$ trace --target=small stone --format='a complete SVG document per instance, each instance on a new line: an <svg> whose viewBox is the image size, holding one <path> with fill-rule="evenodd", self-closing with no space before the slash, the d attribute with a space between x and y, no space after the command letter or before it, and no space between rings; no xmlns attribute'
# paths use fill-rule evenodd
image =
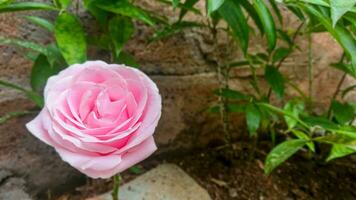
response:
<svg viewBox="0 0 356 200"><path fill-rule="evenodd" d="M187 174L180 168L176 165L170 164L162 164L146 173L140 176L134 180L120 187L119 196L120 194L120 200L188 200L211 200L211 198L206 190L199 185ZM86 200L110 200L112 199L110 191L109 192L98 197L91 198Z"/></svg>
<svg viewBox="0 0 356 200"><path fill-rule="evenodd" d="M238 193L236 189L234 188L230 188L229 191L229 196L232 198L234 198L238 196Z"/></svg>
<svg viewBox="0 0 356 200"><path fill-rule="evenodd" d="M21 178L9 178L4 184L0 186L0 200L32 200L32 199L26 191L25 193L25 186L24 188L25 181Z"/></svg>

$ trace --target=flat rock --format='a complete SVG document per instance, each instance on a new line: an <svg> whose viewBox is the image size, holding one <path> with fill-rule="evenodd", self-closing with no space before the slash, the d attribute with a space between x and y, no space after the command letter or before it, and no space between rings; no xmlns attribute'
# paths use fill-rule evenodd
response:
<svg viewBox="0 0 356 200"><path fill-rule="evenodd" d="M127 183L120 187L120 200L211 200L211 198L206 190L204 189L197 183L186 173L182 169L177 166L173 164L162 164L146 173L140 176L132 181ZM111 200L112 198L110 192L109 192L98 197L91 198L86 200Z"/></svg>

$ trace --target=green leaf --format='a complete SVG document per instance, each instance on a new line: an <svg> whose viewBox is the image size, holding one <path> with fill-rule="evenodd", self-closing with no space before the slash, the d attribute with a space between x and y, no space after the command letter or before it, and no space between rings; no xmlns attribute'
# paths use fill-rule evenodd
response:
<svg viewBox="0 0 356 200"><path fill-rule="evenodd" d="M185 0L184 4L182 5L181 10L179 16L179 20L177 21L181 21L188 11L188 10L192 10L194 6L199 0Z"/></svg>
<svg viewBox="0 0 356 200"><path fill-rule="evenodd" d="M263 107L273 112L287 116L294 119L295 120L304 127L308 129L311 127L308 124L301 120L302 119L297 118L288 112L285 111L279 108L267 103L257 103L257 104L259 107Z"/></svg>
<svg viewBox="0 0 356 200"><path fill-rule="evenodd" d="M128 66L138 68L139 66L139 65L135 60L133 56L127 53L123 52L121 52L118 58L117 62L123 64L127 65Z"/></svg>
<svg viewBox="0 0 356 200"><path fill-rule="evenodd" d="M181 0L172 0L172 4L175 9L178 5L179 5L180 1Z"/></svg>
<svg viewBox="0 0 356 200"><path fill-rule="evenodd" d="M284 94L284 88L285 90L284 84L284 80L283 76L279 71L277 68L267 65L265 71L265 78L268 84L271 86L272 90L276 93L279 98L282 98Z"/></svg>
<svg viewBox="0 0 356 200"><path fill-rule="evenodd" d="M289 101L284 107L284 111L289 113L291 115L295 117L293 118L292 118L286 115L284 117L289 129L291 129L295 127L298 123L299 122L294 119L298 118L297 119L299 118L299 114L303 112L304 108L304 103L300 101Z"/></svg>
<svg viewBox="0 0 356 200"><path fill-rule="evenodd" d="M229 99L236 100L248 100L249 98L248 96L238 91L232 90L227 88L223 88L222 90L221 88L221 93L219 89L215 90L214 93L218 95L222 96Z"/></svg>
<svg viewBox="0 0 356 200"><path fill-rule="evenodd" d="M251 103L247 105L246 110L246 117L247 125L250 135L252 136L256 134L258 129L260 125L261 119L261 114L258 108L255 104Z"/></svg>
<svg viewBox="0 0 356 200"><path fill-rule="evenodd" d="M355 79L356 77L356 71L353 67L352 65L343 63L333 63L335 64L331 64L330 66L340 70L354 77Z"/></svg>
<svg viewBox="0 0 356 200"><path fill-rule="evenodd" d="M85 8L89 11L91 15L93 15L100 25L102 26L106 25L109 12L108 14L108 12L101 9L96 6L95 1L96 0L83 0Z"/></svg>
<svg viewBox="0 0 356 200"><path fill-rule="evenodd" d="M44 103L43 101L43 97L42 97L36 93L32 91L26 89L20 86L1 80L0 81L0 86L4 86L10 88L24 93L27 97L35 102L37 106L42 107L43 107Z"/></svg>
<svg viewBox="0 0 356 200"><path fill-rule="evenodd" d="M145 171L142 169L142 167L135 165L137 166L133 166L129 168L129 171L134 174L141 174Z"/></svg>
<svg viewBox="0 0 356 200"><path fill-rule="evenodd" d="M42 54L40 54L35 61L31 72L31 86L33 90L38 92L42 91L46 83L48 78L53 75L59 72L60 70L60 68L56 67L52 67L48 61L46 56Z"/></svg>
<svg viewBox="0 0 356 200"><path fill-rule="evenodd" d="M39 44L32 42L24 40L16 39L4 38L0 36L0 44L3 45L8 45L20 47L32 50L46 55L47 53L47 51L45 47Z"/></svg>
<svg viewBox="0 0 356 200"><path fill-rule="evenodd" d="M302 8L306 10L317 18L323 25L328 31L341 45L344 49L347 54L351 59L353 68L351 69L352 73L352 74L356 74L356 41L350 32L344 27L339 24L336 24L334 28L329 19L313 7L309 5L303 6L305 5L300 5Z"/></svg>
<svg viewBox="0 0 356 200"><path fill-rule="evenodd" d="M304 2L313 4L318 5L324 6L328 6L330 5L323 0L302 0L300 1L304 1Z"/></svg>
<svg viewBox="0 0 356 200"><path fill-rule="evenodd" d="M207 8L209 16L212 12L213 12L217 11L224 2L226 0L207 0Z"/></svg>
<svg viewBox="0 0 356 200"><path fill-rule="evenodd" d="M283 24L283 17L281 13L275 0L271 0L269 1L271 5L271 6L274 11L274 12L276 15L280 23Z"/></svg>
<svg viewBox="0 0 356 200"><path fill-rule="evenodd" d="M356 0L330 0L331 13L332 23L334 27L339 19L347 12L351 10L355 5L356 4Z"/></svg>
<svg viewBox="0 0 356 200"><path fill-rule="evenodd" d="M58 68L63 69L68 66L67 65L66 62L61 53L58 47L55 43L52 43L47 46L47 58L51 66L54 66Z"/></svg>
<svg viewBox="0 0 356 200"><path fill-rule="evenodd" d="M64 9L65 9L71 4L71 0L58 0L59 3L61 8Z"/></svg>
<svg viewBox="0 0 356 200"><path fill-rule="evenodd" d="M300 149L307 143L307 140L301 139L296 139L294 140L289 140L282 143L278 145L268 154L266 159L265 162L264 172L268 175L278 166L285 161Z"/></svg>
<svg viewBox="0 0 356 200"><path fill-rule="evenodd" d="M239 41L239 43L244 53L246 53L248 48L249 34L249 28L247 23L247 19L245 18L244 14L241 9L239 4L233 2L235 1L231 0L225 0L218 10L219 13L222 17L228 24L231 28L233 33L234 38Z"/></svg>
<svg viewBox="0 0 356 200"><path fill-rule="evenodd" d="M250 0L241 0L237 2L244 8L244 9L252 19L261 33L262 34L264 34L264 31L262 23L256 11L252 5L249 1Z"/></svg>
<svg viewBox="0 0 356 200"><path fill-rule="evenodd" d="M26 16L25 18L32 23L36 25L49 31L49 32L53 32L54 30L54 25L50 22L47 20L46 19L34 16Z"/></svg>
<svg viewBox="0 0 356 200"><path fill-rule="evenodd" d="M57 8L52 6L52 5L36 2L19 2L17 3L7 4L0 6L0 13L5 12L23 11L30 10L58 10Z"/></svg>
<svg viewBox="0 0 356 200"><path fill-rule="evenodd" d="M226 108L228 112L237 113L242 113L246 111L246 105L244 104L229 104L229 102L226 106Z"/></svg>
<svg viewBox="0 0 356 200"><path fill-rule="evenodd" d="M134 18L142 21L150 25L154 25L154 21L153 20L146 11L134 5L126 0L115 1L100 0L96 1L95 0L95 5L100 8L107 11L118 14L128 17Z"/></svg>
<svg viewBox="0 0 356 200"><path fill-rule="evenodd" d="M4 6L8 4L12 3L13 0L0 0L0 6Z"/></svg>
<svg viewBox="0 0 356 200"><path fill-rule="evenodd" d="M327 157L326 161L330 161L334 159L346 156L352 154L356 152L356 150L353 149L343 145L337 144L335 144L333 145L328 157Z"/></svg>
<svg viewBox="0 0 356 200"><path fill-rule="evenodd" d="M11 112L4 114L6 115L0 116L0 125L5 123L7 121L12 118L19 117L30 113L32 112L26 111L14 111L16 112Z"/></svg>
<svg viewBox="0 0 356 200"><path fill-rule="evenodd" d="M343 98L350 92L356 89L356 85L352 85L348 87L343 90L342 94L342 98Z"/></svg>
<svg viewBox="0 0 356 200"><path fill-rule="evenodd" d="M272 60L273 64L280 61L285 58L291 53L292 53L292 49L290 48L288 48L280 47L276 49L273 55L273 56Z"/></svg>
<svg viewBox="0 0 356 200"><path fill-rule="evenodd" d="M272 16L268 8L265 4L263 0L253 0L253 5L260 19L261 19L262 25L265 31L268 43L268 47L269 51L271 51L275 48L276 44L276 30L274 21Z"/></svg>
<svg viewBox="0 0 356 200"><path fill-rule="evenodd" d="M84 31L80 22L76 17L70 14L66 13L61 13L57 18L55 25L55 36L57 44L63 56L69 65L70 64L81 63L86 61L87 57L86 52L87 50Z"/></svg>
<svg viewBox="0 0 356 200"><path fill-rule="evenodd" d="M156 41L161 39L166 38L173 35L183 31L185 29L204 26L203 24L195 23L197 22L183 21L179 21L171 25L166 26L162 29L158 31L154 34L152 38L149 39L149 43L150 42Z"/></svg>
<svg viewBox="0 0 356 200"><path fill-rule="evenodd" d="M298 139L311 140L310 136L309 136L303 132L298 130L293 129L291 130L292 132ZM314 152L315 152L315 146L313 142L311 141L312 142L307 142L306 144L311 151Z"/></svg>
<svg viewBox="0 0 356 200"><path fill-rule="evenodd" d="M115 58L118 58L122 49L124 45L132 36L134 32L134 26L130 18L125 17L121 17L117 16L117 17L111 19L109 23L109 30L110 36L112 40L114 51Z"/></svg>
<svg viewBox="0 0 356 200"><path fill-rule="evenodd" d="M342 145L351 149L355 151L356 151L356 139L355 137L351 137L347 135L339 134L330 134L328 135L315 138L314 137L314 141L316 141L322 143L326 143L336 145L334 144L341 145Z"/></svg>
<svg viewBox="0 0 356 200"><path fill-rule="evenodd" d="M338 123L339 122L341 124L345 124L348 122L349 122L355 118L355 113L354 109L351 105L347 104L343 104L337 101L332 101L331 108L334 116Z"/></svg>

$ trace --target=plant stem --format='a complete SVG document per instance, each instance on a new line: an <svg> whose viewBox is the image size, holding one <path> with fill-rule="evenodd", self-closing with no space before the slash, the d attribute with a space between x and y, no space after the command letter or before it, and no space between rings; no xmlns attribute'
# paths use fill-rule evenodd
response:
<svg viewBox="0 0 356 200"><path fill-rule="evenodd" d="M312 85L313 87L313 76L312 72L313 68L312 63L312 38L311 33L308 33L308 79L309 85L308 83L309 89L308 87L309 93L309 98L310 102L313 102Z"/></svg>
<svg viewBox="0 0 356 200"><path fill-rule="evenodd" d="M293 34L292 41L293 45L289 48L295 48L296 45L294 45L295 41L296 41L297 37L301 30L304 24L304 22L302 22L297 28L296 32ZM279 69L282 65L285 60L288 56L286 56L282 58L276 66L277 69L279 70ZM270 97L272 93L272 88L270 87L267 94L268 99L270 99Z"/></svg>
<svg viewBox="0 0 356 200"><path fill-rule="evenodd" d="M121 178L120 174L117 174L113 176L113 183L112 198L114 200L119 200L119 189Z"/></svg>
<svg viewBox="0 0 356 200"><path fill-rule="evenodd" d="M327 116L330 120L331 114L332 101L336 99L338 94L339 94L340 91L344 81L346 79L347 73L344 73L341 78L332 97L328 110L327 115ZM345 57L345 53L343 53L339 61L339 63L342 63Z"/></svg>
<svg viewBox="0 0 356 200"><path fill-rule="evenodd" d="M223 125L223 129L226 143L229 145L231 144L231 136L229 132L228 120L228 116L226 108L226 98L221 95L219 97L220 117ZM222 94L222 93L223 88L228 88L228 76L227 78L224 71L227 69L222 69L222 65L218 64L217 69L217 73L219 85L219 93Z"/></svg>

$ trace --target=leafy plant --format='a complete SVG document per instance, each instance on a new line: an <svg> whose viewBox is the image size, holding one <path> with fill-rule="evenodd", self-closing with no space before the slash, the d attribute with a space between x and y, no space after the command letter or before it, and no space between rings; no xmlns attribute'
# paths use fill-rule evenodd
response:
<svg viewBox="0 0 356 200"><path fill-rule="evenodd" d="M354 153L356 149L356 128L352 125L356 115L356 105L345 101L344 97L350 92L356 89L356 85L341 89L346 76L356 78L356 19L356 0L238 0L207 0L205 13L195 7L199 0L156 0L165 5L172 6L172 10L180 10L177 20L171 23L127 0L84 0L85 9L94 17L99 29L95 34L90 33L82 24L77 14L71 11L71 0L54 0L51 4L32 2L14 2L6 0L0 2L0 13L30 10L42 10L56 13L56 19L52 21L35 16L26 16L26 19L54 36L55 41L47 45L14 38L0 38L0 44L14 46L25 49L36 56L29 56L34 62L31 74L31 90L0 80L0 85L22 91L39 106L42 106L42 98L40 94L48 78L70 64L83 62L88 58L87 49L92 46L102 49L110 53L112 62L126 63L132 66L137 65L132 56L122 50L135 33L134 21L140 21L148 26L154 26L156 30L148 42L153 42L173 35L187 29L195 28L208 30L214 39L214 44L217 48L217 31L224 31L235 44L229 45L229 49L236 46L242 51L242 58L233 58L225 57L215 61L220 86L214 92L218 97L218 102L210 111L219 113L223 126L226 142L230 146L232 138L229 126L231 122L230 113L243 113L246 119L247 129L251 137L257 138L260 134L270 134L272 143L276 142L276 133L284 140L271 150L265 161L265 174L269 173L301 149L307 151L311 154L318 155L317 147L319 143L331 144L331 149L327 161ZM313 86L312 46L311 35L317 32L328 32L344 50L342 58L330 66L344 73L331 100L330 107L321 116L313 113L313 99L312 92ZM307 94L285 75L280 70L285 60L294 52L300 50L295 40L302 35L309 37L308 54L308 72L309 86ZM251 74L250 83L253 91L247 93L229 88L230 71L236 68L248 68ZM280 8L285 8L299 20L299 25L292 30L283 26L284 19ZM252 38L257 36L263 38L267 44L261 52L253 51L250 45ZM190 21L186 19L187 12L205 17L205 21ZM293 99L286 99L285 94L287 85L299 94ZM260 78L268 85L269 89L265 91L261 89ZM277 106L270 99L275 95L281 105ZM256 75L257 70L265 73L263 78ZM10 115L1 119L8 119Z"/></svg>
<svg viewBox="0 0 356 200"><path fill-rule="evenodd" d="M324 143L331 144L332 148L327 160L338 158L355 152L356 130L352 123L356 118L355 106L342 100L345 95L356 88L352 86L341 92L341 86L347 75L355 78L356 65L355 61L356 57L355 25L356 0L332 0L328 1L320 0L273 0L269 1L257 0L242 0L238 1L228 0L206 0L206 12L208 16L205 23L188 22L193 26L183 26L184 20L180 16L179 20L157 32L155 39L160 39L182 31L186 28L207 28L215 38L218 25L222 20L227 24L227 28L220 28L223 23L219 25L219 30L226 31L242 50L244 59L237 61L230 60L224 64L216 60L219 77L220 88L214 91L219 97L219 103L210 110L219 113L224 126L226 141L231 142L230 130L228 129L229 113L234 112L245 113L247 127L250 135L255 137L259 134L270 132L273 143L275 139L275 133L281 133L285 140L274 148L266 158L265 171L267 175L275 168L301 149L305 149L316 154L316 143ZM344 55L340 61L330 66L345 72L338 85L328 110L325 114L317 115L312 112L313 99L312 94L313 79L312 72L311 40L309 40L308 52L309 56L308 70L309 76L309 94L305 94L300 88L279 71L288 56L300 49L295 42L297 37L303 34L310 38L313 33L322 31L328 32L340 45L344 50ZM229 88L228 79L230 78L229 71L237 67L248 67L252 74L250 83L255 92L248 94ZM285 7L300 20L300 24L294 31L286 30L283 26L283 17L280 11L280 7ZM266 39L267 45L265 50L261 52L252 52L249 47L252 32L256 33L256 29L260 32L260 36ZM186 0L183 4L181 1L173 1L174 9L181 8L180 12L185 14L194 9L195 1ZM266 92L261 90L259 83L259 79L256 75L256 70L264 69L264 79L271 88ZM300 95L293 100L287 101L284 96L287 84ZM284 104L281 108L273 105L270 99L272 95L276 95ZM190 7L178 7L182 4ZM280 131L276 126L283 127ZM251 27L252 22L255 26Z"/></svg>
<svg viewBox="0 0 356 200"><path fill-rule="evenodd" d="M114 1L109 2L97 0L84 0L85 9L96 19L96 23L100 24L100 31L95 35L90 35L88 30L85 29L77 14L69 9L77 5L72 5L71 0L55 0L51 3L27 2L14 2L5 0L0 2L0 13L9 12L33 10L40 10L57 13L54 22L38 16L25 16L25 19L43 29L45 29L56 40L49 44L41 44L31 41L14 38L5 38L0 35L0 44L13 46L27 50L27 57L33 61L33 65L30 78L32 90L28 90L17 85L1 80L0 85L17 90L24 93L40 107L43 107L42 93L44 85L49 77L56 74L62 69L72 64L85 62L88 58L87 51L88 47L92 46L106 50L112 55L112 61L120 63L128 64L132 66L139 66L132 56L122 51L126 42L128 42L134 33L134 28L133 21L139 20L151 25L156 23L152 13L150 13L126 0ZM100 38L100 41L93 40L93 38ZM8 116L3 119L9 119Z"/></svg>

